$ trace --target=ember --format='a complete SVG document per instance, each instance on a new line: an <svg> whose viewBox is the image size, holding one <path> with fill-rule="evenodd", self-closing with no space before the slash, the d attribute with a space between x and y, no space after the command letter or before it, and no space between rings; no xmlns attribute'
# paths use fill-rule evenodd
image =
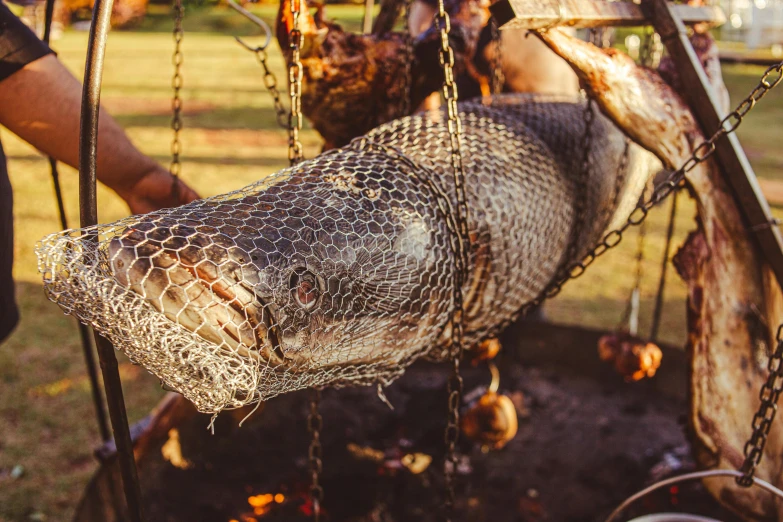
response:
<svg viewBox="0 0 783 522"><path fill-rule="evenodd" d="M276 504L283 504L287 498L281 493L274 494L268 493L264 494L253 495L247 498L247 502L252 509L252 515L244 512L239 519L234 518L228 521L231 522L253 522L258 520L253 515L260 517L268 514L274 508Z"/></svg>

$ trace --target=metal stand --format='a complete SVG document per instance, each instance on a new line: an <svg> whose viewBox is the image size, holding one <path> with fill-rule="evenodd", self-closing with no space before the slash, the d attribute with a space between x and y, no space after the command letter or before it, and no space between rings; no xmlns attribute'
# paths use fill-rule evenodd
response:
<svg viewBox="0 0 783 522"><path fill-rule="evenodd" d="M93 11L85 70L81 112L80 144L79 155L79 177L80 219L81 227L87 227L97 224L97 212L96 185L98 128L100 93L105 51L113 0L96 0ZM129 515L132 522L143 522L140 490L117 361L113 347L109 341L96 333L95 339L102 372L107 403L111 420ZM89 235L85 240L90 241Z"/></svg>
<svg viewBox="0 0 783 522"><path fill-rule="evenodd" d="M88 328L82 323L77 321L78 328L88 376L100 434L103 442L109 441L110 437L108 423L104 406L104 400L100 390L97 374L97 368ZM69 228L66 215L57 166L57 162L53 157L48 157L61 226L62 230ZM51 34L51 29L53 18L54 0L46 0L43 41L49 45Z"/></svg>

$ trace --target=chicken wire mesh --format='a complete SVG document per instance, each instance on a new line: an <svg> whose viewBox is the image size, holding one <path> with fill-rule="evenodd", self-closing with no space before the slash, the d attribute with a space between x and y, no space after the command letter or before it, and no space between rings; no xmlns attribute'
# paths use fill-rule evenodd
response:
<svg viewBox="0 0 783 522"><path fill-rule="evenodd" d="M449 206L454 197L445 114L436 111L392 121L343 147L281 171L243 189L176 208L128 218L109 224L51 234L39 243L37 252L47 297L112 341L115 346L207 413L237 407L296 389L324 385L388 384L418 357L442 358L447 354L452 306L454 228ZM620 131L599 115L591 128L590 169L583 167L584 101L575 98L532 95L506 95L460 104L472 247L465 289L465 338L467 347L498 331L545 288L562 266L595 242L612 221L623 219L632 211L645 183L658 165L649 153L631 145L627 165L622 160L626 143Z"/></svg>

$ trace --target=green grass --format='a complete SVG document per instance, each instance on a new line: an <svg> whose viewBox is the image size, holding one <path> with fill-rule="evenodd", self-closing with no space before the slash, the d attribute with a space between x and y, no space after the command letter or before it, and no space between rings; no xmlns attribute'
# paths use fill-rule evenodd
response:
<svg viewBox="0 0 783 522"><path fill-rule="evenodd" d="M0 522L24 521L43 513L49 521L68 521L90 474L97 468L90 452L99 443L75 324L43 296L33 251L36 240L59 229L47 163L30 147L3 130L2 138L8 157L16 201L15 273L23 319L17 331L0 350ZM264 91L256 58L236 44L231 35L257 35L256 28L229 10L192 9L186 21L184 80L185 119L183 176L204 196L239 188L286 165L285 133L276 127L270 96ZM142 150L164 163L168 162L171 133L169 121L172 40L167 10L157 7L136 33L118 32L110 34L102 99ZM568 284L561 295L545 307L552 320L612 329L620 319L632 284L636 239L632 232L623 244L600 261L581 279ZM783 88L770 94L742 126L740 135L759 174L780 179L783 156L779 121L783 121ZM648 328L659 265L667 208L652 213L645 250L641 331ZM125 395L131 422L142 418L163 394L156 380L121 357ZM667 289L662 340L681 345L685 337L684 287L672 271ZM61 58L79 76L83 70L87 33L67 32L55 45ZM733 100L738 101L754 85L762 68L732 66L725 71ZM128 212L121 201L102 187L98 195L100 221L119 219ZM78 223L76 176L71 169L63 168L63 184L70 223ZM677 222L677 245L694 226L694 206L683 199ZM361 8L328 6L329 15L356 29L361 18ZM309 158L318 152L320 140L312 130L304 130L303 137ZM276 43L269 58L281 83L285 77ZM275 11L271 6L253 8L270 21ZM25 469L21 477L13 480L9 474L17 464Z"/></svg>
<svg viewBox="0 0 783 522"><path fill-rule="evenodd" d="M216 6L201 6L187 7L184 24L184 29L189 33L197 32L223 35L250 36L262 33L256 25L239 15L226 4ZM346 29L352 31L360 31L363 17L363 7L346 4L326 6L327 18L339 24ZM140 25L132 29L135 32L150 32L157 33L170 31L172 27L171 11L167 5L150 5L148 14ZM249 4L245 7L268 23L273 30L278 7L277 1L265 4ZM375 5L375 14L379 11L379 4Z"/></svg>

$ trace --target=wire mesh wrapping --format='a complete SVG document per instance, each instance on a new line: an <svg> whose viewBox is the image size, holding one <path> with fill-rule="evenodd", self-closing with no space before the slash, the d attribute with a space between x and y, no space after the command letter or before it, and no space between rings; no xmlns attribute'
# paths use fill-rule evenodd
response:
<svg viewBox="0 0 783 522"><path fill-rule="evenodd" d="M392 121L347 145L282 171L238 191L142 216L133 216L110 224L53 234L40 241L37 252L48 298L110 339L116 347L195 403L199 410L211 413L311 386L389 383L420 356L442 359L448 348L455 227L450 212L453 193L444 114L432 112ZM613 218L622 220L634 207L644 185L657 164L650 154L632 146L626 168L619 169L626 144L621 133L602 116L594 121L590 168L585 171L579 146L584 130L584 102L573 98L509 95L461 104L472 246L465 295L465 332L467 346L499 330L544 289L563 264L572 241L578 254L597 240Z"/></svg>

